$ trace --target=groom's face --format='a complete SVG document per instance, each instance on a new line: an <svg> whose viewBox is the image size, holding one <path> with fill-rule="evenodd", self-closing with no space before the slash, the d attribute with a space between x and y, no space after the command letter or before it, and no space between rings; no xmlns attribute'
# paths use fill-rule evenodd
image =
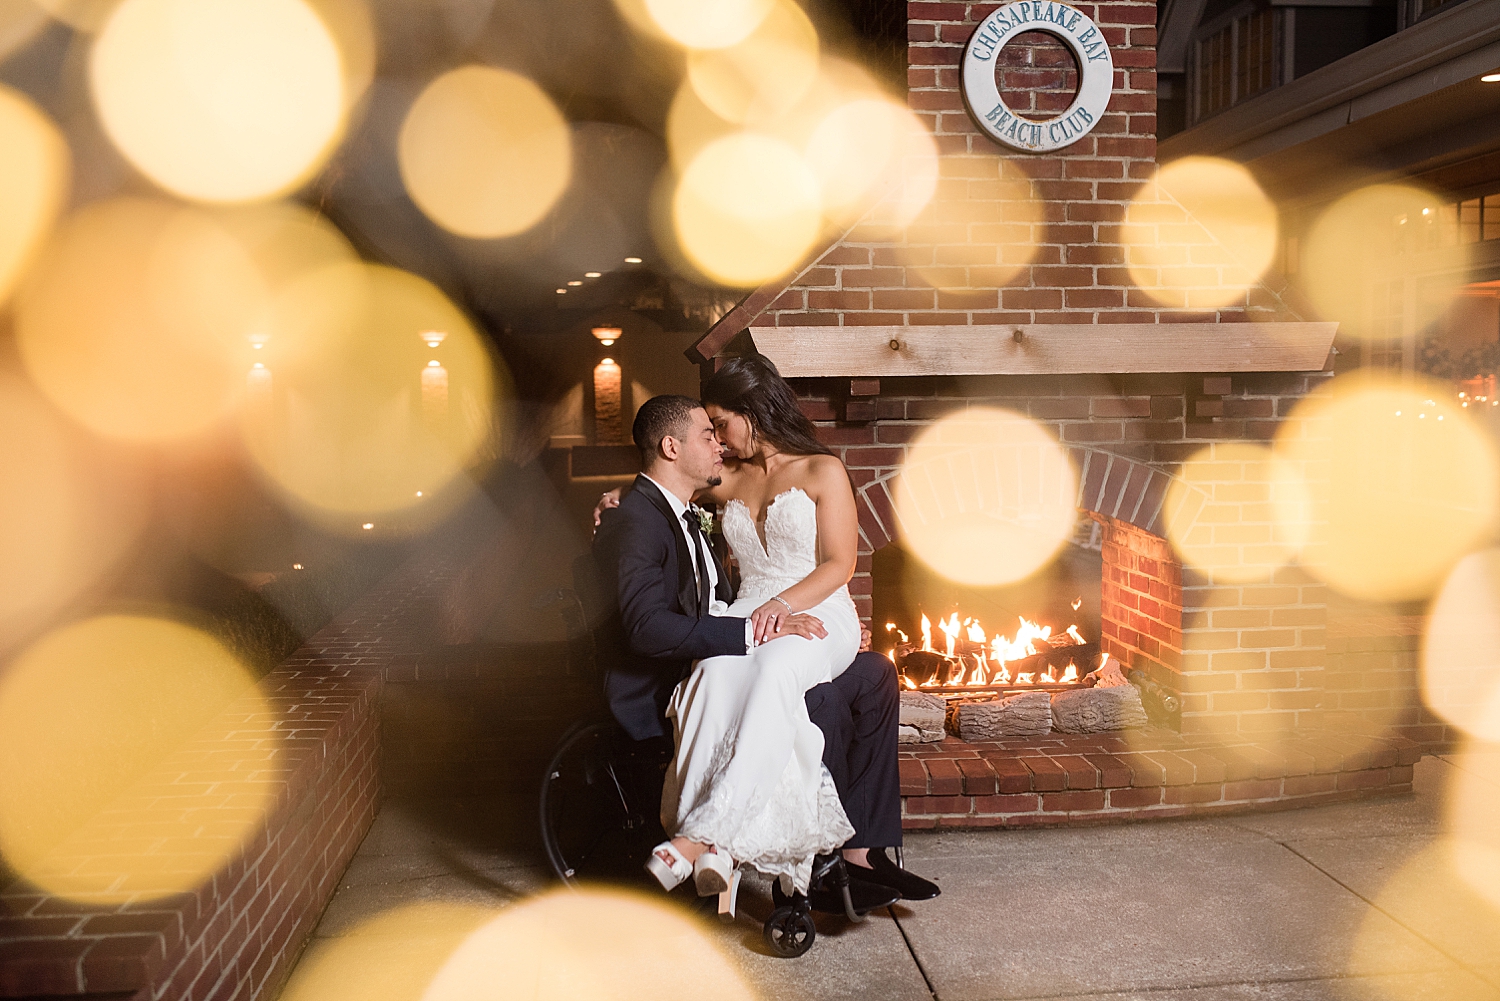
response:
<svg viewBox="0 0 1500 1001"><path fill-rule="evenodd" d="M677 440L678 452L676 460L679 470L690 478L696 488L720 485L723 463L722 452L712 424L703 408L697 408L690 413L688 426L682 438Z"/></svg>

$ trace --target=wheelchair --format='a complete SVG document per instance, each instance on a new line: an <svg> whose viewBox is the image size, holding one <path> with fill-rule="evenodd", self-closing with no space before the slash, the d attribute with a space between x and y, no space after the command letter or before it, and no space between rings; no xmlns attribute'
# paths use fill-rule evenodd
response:
<svg viewBox="0 0 1500 1001"><path fill-rule="evenodd" d="M603 710L596 718L580 721L566 731L543 772L539 798L540 829L546 858L558 879L571 888L584 883L654 884L642 865L654 846L666 839L658 816L663 775L673 753L671 741L635 741ZM597 622L598 596L592 558L586 553L573 564L574 588L558 588L539 599L537 607L560 603L570 636L570 672L592 676L603 689L597 649L589 623ZM809 895L783 892L778 880L772 887L774 909L762 928L765 942L773 954L790 959L807 953L817 937ZM848 871L840 854L816 858L810 888L842 901L841 913L852 922L864 922L866 915L855 910L850 897ZM588 642L571 642L587 636Z"/></svg>

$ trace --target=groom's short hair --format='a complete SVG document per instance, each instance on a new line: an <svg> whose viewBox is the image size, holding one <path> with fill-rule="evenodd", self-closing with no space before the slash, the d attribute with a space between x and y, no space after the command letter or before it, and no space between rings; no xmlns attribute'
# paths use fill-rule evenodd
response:
<svg viewBox="0 0 1500 1001"><path fill-rule="evenodd" d="M678 395L659 395L646 401L637 412L632 428L632 439L640 451L643 470L649 469L660 455L660 445L663 438L669 436L680 439L685 435L692 411L701 408L700 402L689 397Z"/></svg>

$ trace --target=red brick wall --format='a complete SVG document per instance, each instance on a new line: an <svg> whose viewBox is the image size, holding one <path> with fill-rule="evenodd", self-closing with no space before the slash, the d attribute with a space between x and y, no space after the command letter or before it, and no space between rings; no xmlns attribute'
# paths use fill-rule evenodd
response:
<svg viewBox="0 0 1500 1001"><path fill-rule="evenodd" d="M1096 514L1103 528L1102 543L1101 622L1102 648L1130 668L1138 668L1169 689L1180 692L1181 653L1183 644L1182 589L1182 567L1168 541L1118 519Z"/></svg>
<svg viewBox="0 0 1500 1001"><path fill-rule="evenodd" d="M1054 154L1034 155L1009 151L983 134L965 112L958 77L964 44L997 3L909 2L909 105L932 130L939 154L939 182L934 200L917 220L893 235L890 206L880 206L810 265L753 322L759 325L843 325L1164 322L1296 318L1281 296L1285 281L1273 275L1256 284L1240 273L1232 255L1165 193L1149 183L1156 169L1155 0L1073 4L1097 21L1111 48L1116 86L1107 111L1090 134ZM1027 98L1036 110L1064 103L1057 44L1038 31L1013 38L999 56L1008 101ZM1220 294L1224 282L1247 286L1244 294L1228 304L1203 298ZM1126 209L1133 197L1144 202L1127 227Z"/></svg>
<svg viewBox="0 0 1500 1001"><path fill-rule="evenodd" d="M108 904L51 895L22 880L0 890L0 997L77 996L204 1001L261 998L278 990L373 818L380 792L378 710L382 671L391 659L409 651L413 633L432 618L428 598L447 581L447 561L437 554L397 572L263 679L258 692L274 713L275 741L240 739L255 702L231 705L195 739L130 788L54 852L47 863L66 872L102 851L116 857L111 864L154 842L141 828L157 816L145 806L164 786L206 769L222 774L226 755L237 756L236 770L274 770L277 789L263 823L212 877L193 891L162 897L143 892L137 900ZM224 797L221 805L203 802L192 807L210 830L215 809L226 810L229 825L239 805Z"/></svg>

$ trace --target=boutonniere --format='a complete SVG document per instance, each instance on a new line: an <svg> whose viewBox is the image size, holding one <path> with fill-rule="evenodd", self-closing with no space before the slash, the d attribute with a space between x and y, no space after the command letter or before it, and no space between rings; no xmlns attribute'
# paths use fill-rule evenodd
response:
<svg viewBox="0 0 1500 1001"><path fill-rule="evenodd" d="M706 537L712 534L714 526L714 517L711 511L694 504L693 508L698 520L699 527L704 536Z"/></svg>

